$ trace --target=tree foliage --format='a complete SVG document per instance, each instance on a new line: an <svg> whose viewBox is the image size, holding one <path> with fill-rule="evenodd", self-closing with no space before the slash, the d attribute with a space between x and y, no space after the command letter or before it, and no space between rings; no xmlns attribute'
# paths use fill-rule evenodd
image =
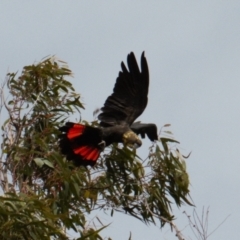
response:
<svg viewBox="0 0 240 240"><path fill-rule="evenodd" d="M67 230L71 229L75 231L78 239L102 239L99 233L106 225L99 229L87 226L86 216L94 210L108 211L112 215L117 211L131 215L147 224L151 223L163 225L167 222L171 222L174 218L171 208L172 203L180 206L184 203L191 204L188 200L189 188L189 181L184 158L177 148L178 142L170 137L169 132L163 130L169 126L167 125L162 128L158 142L153 144L149 149L148 157L143 161L136 152L120 145L115 144L107 148L102 154L96 166L92 168L76 167L65 159L60 153L58 143L59 128L70 116L77 112L80 117L80 111L83 107L80 97L75 91L68 78L73 75L66 64L55 57L51 57L36 64L25 66L20 74L10 72L7 76L5 85L6 89L2 88L1 95L1 109L5 108L8 115L2 127L2 137L0 171L2 194L0 198L0 239L69 239ZM8 103L4 95L7 89L9 93ZM96 126L98 122L84 123Z"/></svg>

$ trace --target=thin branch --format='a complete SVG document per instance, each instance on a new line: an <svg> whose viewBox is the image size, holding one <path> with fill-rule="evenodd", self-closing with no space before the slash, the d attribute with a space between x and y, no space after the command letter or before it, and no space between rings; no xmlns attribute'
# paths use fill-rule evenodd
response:
<svg viewBox="0 0 240 240"><path fill-rule="evenodd" d="M227 219L232 215L230 213L216 228L206 237L208 237L214 233Z"/></svg>
<svg viewBox="0 0 240 240"><path fill-rule="evenodd" d="M1 159L0 164L0 179L2 188L4 192L8 192L9 188L8 178L7 175L7 170L5 165L4 167L5 161L3 161L4 154L2 150L0 158ZM3 83L0 89L0 97L1 101L0 106L0 113L2 110L3 106L7 107L6 106L4 94L4 87L7 81L7 78ZM3 140L1 149L3 150L4 146L3 148L4 141ZM7 109L6 107L7 111L9 111L8 107Z"/></svg>
<svg viewBox="0 0 240 240"><path fill-rule="evenodd" d="M171 221L161 216L159 216L152 212L151 209L150 209L148 204L146 200L145 203L145 205L147 209L154 217L159 218L163 221L169 224L171 227L172 228L175 230L176 235L179 240L185 240L181 232L178 228L173 222L174 221Z"/></svg>
<svg viewBox="0 0 240 240"><path fill-rule="evenodd" d="M189 225L194 235L197 239L207 240L209 237L211 235L225 222L230 215L227 216L213 231L208 234L209 216L209 208L207 208L206 213L205 215L204 207L203 207L201 219L199 217L195 209L193 211L193 222L188 214L184 211L183 213L187 216L189 223Z"/></svg>

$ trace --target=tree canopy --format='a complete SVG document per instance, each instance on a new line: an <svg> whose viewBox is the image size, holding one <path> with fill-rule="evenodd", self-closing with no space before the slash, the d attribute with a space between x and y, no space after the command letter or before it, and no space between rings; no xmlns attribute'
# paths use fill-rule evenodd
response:
<svg viewBox="0 0 240 240"><path fill-rule="evenodd" d="M2 137L0 167L0 174L2 194L0 198L0 233L1 239L69 239L68 232L71 229L76 232L76 239L102 239L100 231L108 226L103 226L99 229L87 225L86 216L94 210L106 211L113 217L115 211L127 214L147 224L160 224L161 228L166 223L170 223L174 218L171 206L175 204L180 207L184 203L192 205L188 199L189 193L189 179L186 169L185 158L178 149L178 143L168 130L168 124L162 127L159 136L159 141L151 145L146 159L142 159L137 152L119 144L110 145L101 155L95 167L76 167L60 153L58 144L59 136L59 129L71 115L78 114L80 121L87 125L98 126L98 121L89 122L81 120L81 112L84 108L79 94L75 90L70 82L72 74L66 63L53 56L35 64L25 66L20 74L16 73L8 73L1 89L1 112L7 113L5 121L2 126Z"/></svg>

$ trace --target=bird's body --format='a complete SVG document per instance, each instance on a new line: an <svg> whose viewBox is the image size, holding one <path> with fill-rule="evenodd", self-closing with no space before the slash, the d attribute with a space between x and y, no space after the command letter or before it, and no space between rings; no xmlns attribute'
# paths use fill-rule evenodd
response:
<svg viewBox="0 0 240 240"><path fill-rule="evenodd" d="M103 140L106 142L106 146L107 146L114 142L119 143L123 143L123 137L124 133L125 133L130 130L129 126L125 125L115 125L107 127L102 127Z"/></svg>
<svg viewBox="0 0 240 240"><path fill-rule="evenodd" d="M139 122L134 122L137 117L140 116L146 107L148 99L149 76L147 62L143 52L141 59L141 73L138 67L134 54L130 53L127 59L129 71L126 67L123 62L121 63L122 71L120 71L114 87L112 95L109 96L105 102L98 117L100 121L100 128L69 122L64 126L59 129L62 133L60 137L60 147L63 154L65 154L68 160L73 160L76 165L94 165L96 162L101 152L107 146L113 143L121 143L134 148L141 146L142 143L136 134L140 134L143 139L147 135L151 141L158 140L156 124L143 124Z"/></svg>

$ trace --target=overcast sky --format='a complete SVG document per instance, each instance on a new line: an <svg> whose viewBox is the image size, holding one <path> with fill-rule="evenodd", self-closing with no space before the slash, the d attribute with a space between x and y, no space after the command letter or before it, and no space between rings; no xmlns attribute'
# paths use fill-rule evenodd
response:
<svg viewBox="0 0 240 240"><path fill-rule="evenodd" d="M149 102L147 108L139 120L146 122L154 122L160 127L167 123L171 124L170 128L176 139L181 142L180 150L187 154L191 151L193 155L186 161L191 183L191 195L195 203L197 212L201 215L202 207L210 206L209 227L210 232L216 227L230 214L230 218L208 239L227 239L236 240L240 239L240 114L240 1L207 0L195 1L191 0L159 1L124 0L118 1L59 1L23 1L0 1L0 80L4 80L6 73L20 71L24 66L40 60L47 55L55 55L67 62L74 73L73 84L76 90L82 95L86 109L82 114L83 119L93 120L92 114L95 109L102 106L106 98L112 91L122 60L126 61L126 56L130 51L134 51L139 63L140 55L144 50L148 61L150 72ZM152 226L146 226L142 223L125 215L117 215L113 218L101 213L96 213L106 224L113 222L101 236L109 236L116 240L127 239L131 230L133 240L142 240L177 239L167 226L161 230ZM184 207L176 211L177 224L184 234L195 239L182 212L184 209L191 215L193 207ZM144 159L151 142L145 141L139 152Z"/></svg>

